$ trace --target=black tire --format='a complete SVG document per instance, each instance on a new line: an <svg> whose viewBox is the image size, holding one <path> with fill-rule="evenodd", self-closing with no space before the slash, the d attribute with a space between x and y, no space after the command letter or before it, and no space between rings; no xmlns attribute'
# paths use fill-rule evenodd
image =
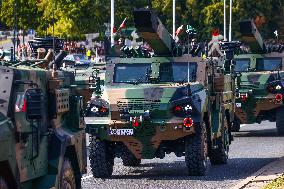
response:
<svg viewBox="0 0 284 189"><path fill-rule="evenodd" d="M278 134L278 135L283 136L284 136L284 107L279 108L276 112L276 126Z"/></svg>
<svg viewBox="0 0 284 189"><path fill-rule="evenodd" d="M125 166L129 166L136 167L140 165L141 163L141 159L137 159L127 148L127 151L123 152L123 154L121 158L122 158L123 164Z"/></svg>
<svg viewBox="0 0 284 189"><path fill-rule="evenodd" d="M97 178L106 178L111 176L113 172L114 161L114 157L111 152L107 143L103 141L101 141L95 137L92 137L92 139L90 143L90 155L89 155L91 171L92 171L94 177Z"/></svg>
<svg viewBox="0 0 284 189"><path fill-rule="evenodd" d="M60 189L76 189L76 185L75 176L72 166L71 162L67 159L64 159L64 161L61 168L60 175L60 179L59 177L60 183Z"/></svg>
<svg viewBox="0 0 284 189"><path fill-rule="evenodd" d="M206 131L205 124L202 123L202 124L195 127L195 135L186 137L185 142L185 161L188 168L188 171L189 175L196 176L201 176L205 175L207 167L207 154L208 150L207 139L207 135Z"/></svg>
<svg viewBox="0 0 284 189"><path fill-rule="evenodd" d="M210 156L210 163L213 165L227 164L228 156L228 152L224 147L223 143L218 141L217 147L216 149L212 149Z"/></svg>
<svg viewBox="0 0 284 189"><path fill-rule="evenodd" d="M0 189L9 189L8 186L7 182L3 179L5 178L0 177Z"/></svg>
<svg viewBox="0 0 284 189"><path fill-rule="evenodd" d="M232 125L231 130L233 132L239 132L240 130L240 121L236 116L235 118Z"/></svg>
<svg viewBox="0 0 284 189"><path fill-rule="evenodd" d="M225 116L224 115L222 130L221 129L222 135L222 137L217 139L216 144L217 142L217 144L216 148L212 149L211 150L210 157L210 161L212 165L226 164L228 159L228 153L229 149L227 144L225 144L226 137L229 137L228 129L229 128L229 124Z"/></svg>

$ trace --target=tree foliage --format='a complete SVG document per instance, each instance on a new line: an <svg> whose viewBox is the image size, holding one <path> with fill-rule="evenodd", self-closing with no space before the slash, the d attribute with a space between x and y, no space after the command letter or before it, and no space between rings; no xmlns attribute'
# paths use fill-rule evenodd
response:
<svg viewBox="0 0 284 189"><path fill-rule="evenodd" d="M5 0L1 3L0 21L10 27L14 25L13 18L13 12L14 2L16 1L17 5L17 22L18 28L22 29L35 28L39 34L43 35L47 34L51 35L53 32L52 1L54 4L54 34L61 37L69 37L81 35L85 33L104 32L105 28L104 23L110 22L110 0ZM223 0L176 0L176 27L183 25L189 24L198 30L198 37L202 39L210 39L212 30L217 28L223 30ZM284 29L283 8L284 4L284 0L254 0L250 1L246 0L233 0L233 33L235 38L239 38L239 33L238 22L243 19L254 19L265 37L271 37L275 29ZM172 29L172 0L115 0L115 25L117 28L124 18L127 18L127 26L133 26L133 18L132 11L136 8L147 7L151 7L156 11L163 22L171 33ZM227 12L229 12L229 1L227 1Z"/></svg>
<svg viewBox="0 0 284 189"><path fill-rule="evenodd" d="M0 21L7 25L9 27L13 27L14 25L14 8L15 7L17 20L17 24L18 28L26 30L29 28L36 28L39 22L40 22L41 14L37 6L37 0L4 0L1 5L0 16ZM15 5L14 7L15 3L16 1L16 8Z"/></svg>

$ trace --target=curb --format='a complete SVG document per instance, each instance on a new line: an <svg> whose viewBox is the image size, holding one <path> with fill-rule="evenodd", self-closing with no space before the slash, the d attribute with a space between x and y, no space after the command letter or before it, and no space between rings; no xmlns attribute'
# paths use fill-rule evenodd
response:
<svg viewBox="0 0 284 189"><path fill-rule="evenodd" d="M262 188L275 179L283 175L284 171L284 156L266 165L259 170L236 185L230 188L233 189L255 189Z"/></svg>

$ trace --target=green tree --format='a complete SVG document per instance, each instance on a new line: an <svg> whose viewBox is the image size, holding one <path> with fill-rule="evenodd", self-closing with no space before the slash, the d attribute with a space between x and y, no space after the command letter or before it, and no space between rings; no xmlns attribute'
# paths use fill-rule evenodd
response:
<svg viewBox="0 0 284 189"><path fill-rule="evenodd" d="M4 0L6 1L2 1L0 13L0 18L1 22L5 23L8 27L13 27L14 25L14 2L16 2L16 7L17 25L19 29L28 30L26 29L33 28L37 28L40 22L41 15L42 13L38 10L37 5L37 0Z"/></svg>
<svg viewBox="0 0 284 189"><path fill-rule="evenodd" d="M43 35L47 34L51 36L53 32L52 5L54 1L54 34L61 37L66 37L79 36L85 33L102 32L105 30L104 23L110 22L110 0L19 0L15 0L17 3L17 21L19 29L35 28L39 34ZM189 24L196 28L198 33L198 38L203 39L210 39L212 30L219 28L222 34L223 24L223 0L176 0L176 27L183 25ZM255 19L259 28L265 37L272 37L274 29L281 29L284 33L284 23L283 14L284 0L255 0L251 1L243 0L234 0L233 11L233 28L234 38L240 37L238 22L243 19ZM125 17L127 20L127 26L133 26L133 18L132 11L136 8L147 7L152 7L158 14L162 21L170 32L172 31L172 0L115 0L115 26L118 27ZM6 0L1 3L0 21L9 27L13 27L14 23L13 18L13 14L14 0ZM226 7L229 13L229 0Z"/></svg>

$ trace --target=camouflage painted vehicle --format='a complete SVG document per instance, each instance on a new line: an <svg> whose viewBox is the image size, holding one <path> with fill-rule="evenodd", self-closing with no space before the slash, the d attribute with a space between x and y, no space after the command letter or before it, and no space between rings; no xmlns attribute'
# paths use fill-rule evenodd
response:
<svg viewBox="0 0 284 189"><path fill-rule="evenodd" d="M12 65L4 61L0 67L0 142L0 189L12 189L21 188L25 189L36 188L61 188L81 188L81 177L86 171L87 158L85 136L85 125L83 117L81 116L82 104L82 97L76 94L76 88L72 87L74 83L74 75L69 72L43 69L29 62L22 62Z"/></svg>
<svg viewBox="0 0 284 189"><path fill-rule="evenodd" d="M207 158L209 157L212 164L223 164L227 162L229 146L231 141L230 128L234 113L234 81L230 70L225 70L223 65L224 60L208 60L192 54L179 55L176 49L176 45L166 29L152 11L144 9L134 11L134 21L139 34L151 45L155 52L155 56L146 58L116 57L108 57L106 65L105 87L102 93L98 90L89 103L86 111L85 120L87 126L86 130L90 135L90 165L94 177L108 177L112 175L115 157L121 157L125 166L137 166L141 163L141 159L164 158L166 154L174 152L178 157L185 156L185 161L190 175L204 175L207 167ZM232 62L226 61L227 65Z"/></svg>
<svg viewBox="0 0 284 189"><path fill-rule="evenodd" d="M87 105L87 103L92 96L96 89L96 79L98 76L102 79L100 81L101 89L103 89L105 73L105 64L97 64L89 67L73 67L65 66L61 67L61 70L68 71L74 73L75 78L76 90L79 95L83 97L83 107L85 108Z"/></svg>
<svg viewBox="0 0 284 189"><path fill-rule="evenodd" d="M236 71L239 72L236 105L236 118L234 122L233 131L239 131L241 123L246 124L260 123L265 120L268 120L272 122L276 122L278 133L282 135L284 134L284 111L283 100L282 98L284 94L284 58L283 45L265 46L259 33L256 27L252 21L245 21L240 24L244 42L248 44L251 52L235 56L236 64Z"/></svg>

